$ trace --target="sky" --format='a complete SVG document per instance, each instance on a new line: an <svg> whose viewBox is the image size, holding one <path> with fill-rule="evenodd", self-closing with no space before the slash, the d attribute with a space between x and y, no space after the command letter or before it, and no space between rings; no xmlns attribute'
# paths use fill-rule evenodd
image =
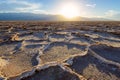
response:
<svg viewBox="0 0 120 80"><path fill-rule="evenodd" d="M62 14L60 13L61 9L64 9L67 4L72 4L72 7L74 7L74 5L77 10L78 10L78 14L77 15L84 17L91 17L104 18L116 20L120 20L120 0L0 0L0 13L28 13L45 14ZM69 13L71 13L70 11ZM73 11L74 13L74 10Z"/></svg>

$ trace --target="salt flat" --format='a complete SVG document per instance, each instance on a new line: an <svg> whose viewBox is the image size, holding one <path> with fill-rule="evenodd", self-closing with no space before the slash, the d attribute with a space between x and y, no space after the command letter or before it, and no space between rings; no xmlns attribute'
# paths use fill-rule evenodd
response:
<svg viewBox="0 0 120 80"><path fill-rule="evenodd" d="M97 77L97 80L119 80L120 78L120 29L119 22L111 22L114 23L108 22L0 22L0 75L1 79L16 80L95 80ZM100 27L97 27L100 23L104 24ZM73 28L68 26L72 24ZM84 26L83 23L87 23ZM63 25L62 23L64 23L64 27ZM46 24L48 25L50 26L46 26ZM55 26L58 25L59 23L59 26Z"/></svg>

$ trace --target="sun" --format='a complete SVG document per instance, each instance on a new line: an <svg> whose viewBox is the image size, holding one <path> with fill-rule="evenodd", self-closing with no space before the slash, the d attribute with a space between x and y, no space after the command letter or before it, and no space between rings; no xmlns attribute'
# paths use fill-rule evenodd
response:
<svg viewBox="0 0 120 80"><path fill-rule="evenodd" d="M78 16L79 16L79 10L77 6L78 5L72 4L65 4L67 5L62 5L60 10L60 14L67 18L74 18Z"/></svg>

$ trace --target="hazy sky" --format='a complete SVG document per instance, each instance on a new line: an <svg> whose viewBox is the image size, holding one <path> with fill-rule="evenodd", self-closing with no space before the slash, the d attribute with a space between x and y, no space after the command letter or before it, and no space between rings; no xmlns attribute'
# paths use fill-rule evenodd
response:
<svg viewBox="0 0 120 80"><path fill-rule="evenodd" d="M13 13L18 12L16 13L23 12L27 12L41 14L59 14L59 12L61 8L62 7L70 3L72 3L76 6L79 11L79 16L88 17L100 17L104 18L113 19L120 20L120 0L0 0L0 13Z"/></svg>

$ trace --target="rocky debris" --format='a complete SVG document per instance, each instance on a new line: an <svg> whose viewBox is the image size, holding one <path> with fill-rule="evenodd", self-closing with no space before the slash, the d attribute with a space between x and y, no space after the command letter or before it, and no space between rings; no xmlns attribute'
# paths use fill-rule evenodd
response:
<svg viewBox="0 0 120 80"><path fill-rule="evenodd" d="M13 29L13 27L10 27L8 30L9 33L11 33Z"/></svg>
<svg viewBox="0 0 120 80"><path fill-rule="evenodd" d="M11 41L18 41L19 39L19 35L18 37L19 33L15 33L17 34L13 34L11 37Z"/></svg>
<svg viewBox="0 0 120 80"><path fill-rule="evenodd" d="M18 41L19 41L19 33L14 33L16 34L13 33L11 34L7 34L0 36L1 39L0 40L1 44L3 42L5 42Z"/></svg>

